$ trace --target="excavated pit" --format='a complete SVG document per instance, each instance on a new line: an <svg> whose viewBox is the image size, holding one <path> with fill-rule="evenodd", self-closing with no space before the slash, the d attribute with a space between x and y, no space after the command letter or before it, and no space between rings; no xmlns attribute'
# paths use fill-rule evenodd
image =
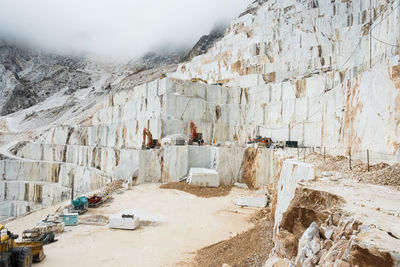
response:
<svg viewBox="0 0 400 267"><path fill-rule="evenodd" d="M287 210L283 215L279 228L279 232L276 238L277 253L280 257L292 259L296 257L298 250L298 242L305 230L314 222L315 222L319 225L326 221L326 220L334 209L339 207L344 201L343 199L335 195L326 192L313 190L311 189L301 187L296 189L295 195Z"/></svg>

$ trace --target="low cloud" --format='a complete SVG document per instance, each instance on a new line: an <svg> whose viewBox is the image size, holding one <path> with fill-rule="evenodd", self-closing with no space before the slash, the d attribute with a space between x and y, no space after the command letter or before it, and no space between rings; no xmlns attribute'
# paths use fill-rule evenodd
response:
<svg viewBox="0 0 400 267"><path fill-rule="evenodd" d="M247 0L142 0L13 0L0 0L0 38L5 38L20 42L53 52L68 54L89 54L108 58L123 59L131 59L162 45L177 48L189 47L195 43L203 34L207 34L212 28L216 21L227 21L239 15L251 1Z"/></svg>

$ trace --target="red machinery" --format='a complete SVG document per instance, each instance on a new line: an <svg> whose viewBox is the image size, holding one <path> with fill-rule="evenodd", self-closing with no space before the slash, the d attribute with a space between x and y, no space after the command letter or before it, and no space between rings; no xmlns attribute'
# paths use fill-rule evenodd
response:
<svg viewBox="0 0 400 267"><path fill-rule="evenodd" d="M197 142L200 145L204 144L204 139L203 141L202 135L201 133L197 133L197 127L193 121L191 119L190 124L190 131L191 137L189 141L190 146L191 144L192 146L193 142Z"/></svg>
<svg viewBox="0 0 400 267"><path fill-rule="evenodd" d="M157 139L153 139L151 132L145 128L143 130L143 142L142 147L143 149L148 148L146 149L160 147L160 144ZM148 141L146 145L145 146L146 140L147 137Z"/></svg>

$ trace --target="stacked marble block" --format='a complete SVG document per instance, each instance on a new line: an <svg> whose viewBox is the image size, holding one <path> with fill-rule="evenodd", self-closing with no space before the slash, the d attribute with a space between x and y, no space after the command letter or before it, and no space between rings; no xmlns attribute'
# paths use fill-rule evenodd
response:
<svg viewBox="0 0 400 267"><path fill-rule="evenodd" d="M396 1L373 0L367 4L363 1L318 1L318 5L314 8L298 1L268 1L258 8L257 12L250 12L234 20L224 37L215 44L208 52L180 65L173 77L180 79L188 79L200 77L210 82L223 81L234 88L246 88L249 101L249 112L242 112L247 118L245 123L246 127L237 133L239 139L256 134L270 137L275 141L293 140L307 146L324 147L339 149L342 155L350 145L355 150L365 151L367 149L381 153L392 154L400 159L400 151L398 144L400 133L396 122L399 114L395 100L400 94L393 75L400 66L400 50L386 43L398 44L400 27L399 15L387 16ZM386 44L374 39L370 46L368 35L368 23L372 20L374 24L374 36L380 40L385 40ZM384 16L386 23L380 23Z"/></svg>
<svg viewBox="0 0 400 267"><path fill-rule="evenodd" d="M56 161L64 157L64 163L53 163L56 167L60 166L58 171L60 182L64 186L70 185L72 167L79 170L91 169L91 173L98 173L100 177L107 177L114 179L123 179L129 181L134 181L138 184L142 183L178 181L189 173L190 168L209 168L217 170L222 184L231 184L241 180L242 165L245 159L246 148L241 146L229 147L205 146L164 146L160 149L152 150L121 149L101 147L90 147L71 145L49 145L33 143L28 143L16 153L23 158L40 159L48 161ZM268 149L258 149L256 159L254 163L256 167L256 180L258 185L264 185L271 182L273 170L274 150ZM89 186L100 186L100 180L93 177L89 179L75 179L76 189L81 191L93 189ZM21 179L28 179L29 174L19 173ZM91 181L90 185L82 181ZM80 177L87 177L81 173ZM63 152L65 156L60 156ZM47 153L43 151L52 151Z"/></svg>
<svg viewBox="0 0 400 267"><path fill-rule="evenodd" d="M75 191L78 194L101 188L109 181L109 177L104 176L98 171L93 171L83 166L79 166L58 162L30 161L8 160L2 160L0 163L0 203L0 217L4 217L17 216L33 210L39 207L55 204L70 198L72 182L73 178Z"/></svg>
<svg viewBox="0 0 400 267"><path fill-rule="evenodd" d="M160 80L156 80L147 84L137 87L132 90L120 92L110 97L103 109L96 113L93 119L93 127L97 130L88 130L101 135L89 141L89 145L96 143L100 143L105 146L112 146L132 148L140 148L142 141L142 131L144 127L149 128L155 138L160 139L169 135L180 134L189 135L190 131L189 124L192 119L196 124L198 131L202 133L206 144L215 140L220 142L231 141L238 141L242 144L249 140L249 136L245 134L241 135L240 129L246 129L246 120L250 117L246 113L249 107L241 98L245 98L245 92L238 89L200 83L195 83L169 78ZM107 126L107 130L101 129Z"/></svg>

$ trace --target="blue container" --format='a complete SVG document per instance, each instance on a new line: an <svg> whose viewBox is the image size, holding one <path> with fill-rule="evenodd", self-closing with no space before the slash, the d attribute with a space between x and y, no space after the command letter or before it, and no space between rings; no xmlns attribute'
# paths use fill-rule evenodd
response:
<svg viewBox="0 0 400 267"><path fill-rule="evenodd" d="M63 216L63 221L66 227L67 226L76 226L78 223L78 213L69 213L61 215Z"/></svg>

